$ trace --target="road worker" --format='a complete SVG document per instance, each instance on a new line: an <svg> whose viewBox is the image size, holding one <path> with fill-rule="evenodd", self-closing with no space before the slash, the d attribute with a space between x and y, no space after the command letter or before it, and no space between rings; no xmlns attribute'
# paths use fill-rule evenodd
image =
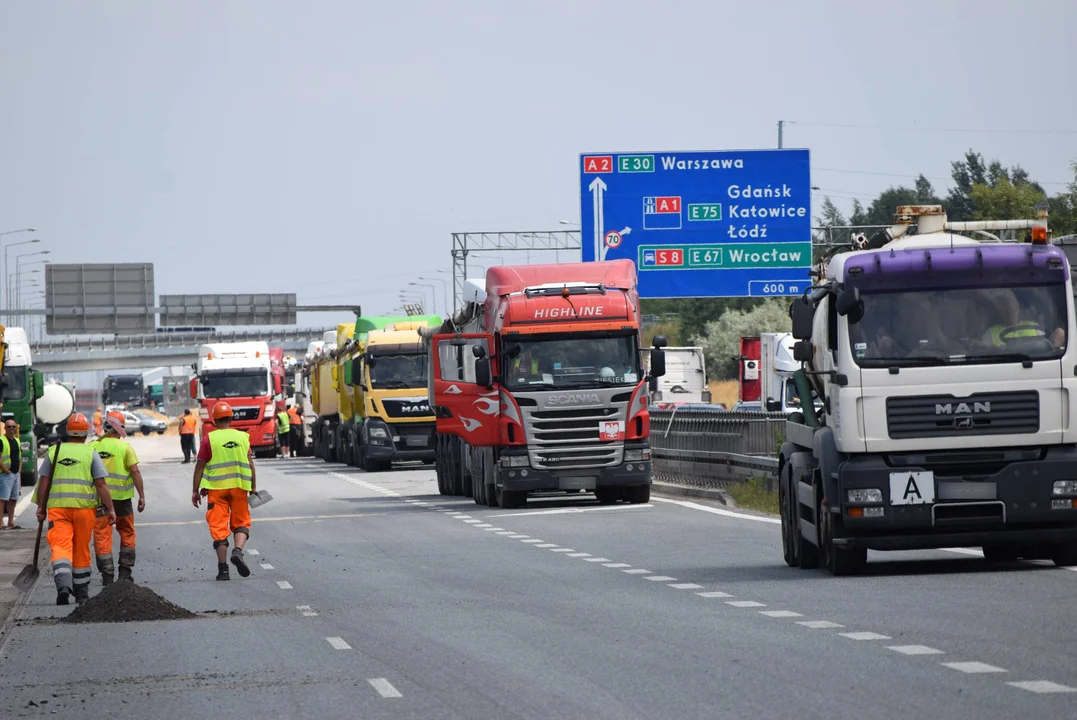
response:
<svg viewBox="0 0 1077 720"><path fill-rule="evenodd" d="M40 523L47 517L49 521L47 539L52 551L52 569L57 591L57 605L67 605L72 593L79 605L89 599L90 551L98 505L104 506L108 523L115 523L116 517L110 493L106 482L107 470L98 453L85 442L91 426L84 414L71 415L66 424L66 441L56 444L46 454L39 469L40 481L36 494L38 506L37 517Z"/></svg>
<svg viewBox="0 0 1077 720"><path fill-rule="evenodd" d="M93 423L94 431L97 436L101 436L102 432L103 417L102 408L99 405L93 416Z"/></svg>
<svg viewBox="0 0 1077 720"><path fill-rule="evenodd" d="M198 508L204 495L207 500L206 516L218 562L217 581L230 580L227 560L228 534L234 534L236 547L232 550L231 562L243 578L251 574L244 557L243 548L249 536L251 522L248 495L255 491L256 477L248 433L230 428L233 415L231 407L226 402L217 402L210 413L216 428L208 433L201 444L193 477L192 504Z"/></svg>
<svg viewBox="0 0 1077 720"><path fill-rule="evenodd" d="M302 439L302 418L299 413L294 401L291 401L288 407L288 413L290 428L289 432L290 454L293 458L299 456Z"/></svg>
<svg viewBox="0 0 1077 720"><path fill-rule="evenodd" d="M284 458L288 456L290 425L290 419L285 409L283 404L278 403L277 422L278 444L280 452L280 457Z"/></svg>
<svg viewBox="0 0 1077 720"><path fill-rule="evenodd" d="M192 414L190 409L185 409L184 414L181 419L179 429L181 441L181 447L184 457L183 464L189 463L192 455L196 454L195 443L195 438L199 423L198 418Z"/></svg>
<svg viewBox="0 0 1077 720"><path fill-rule="evenodd" d="M123 413L112 411L107 414L104 424L104 435L90 444L97 452L104 463L108 474L106 483L112 498L115 515L115 526L120 536L119 567L119 580L133 582L132 572L136 555L136 536L134 522L133 496L136 490L138 495L137 509L140 514L145 508L143 480L138 466L139 460L132 446L121 438L126 437ZM94 543L97 567L102 576L102 585L109 585L114 581L113 530L108 520L99 509L94 528Z"/></svg>

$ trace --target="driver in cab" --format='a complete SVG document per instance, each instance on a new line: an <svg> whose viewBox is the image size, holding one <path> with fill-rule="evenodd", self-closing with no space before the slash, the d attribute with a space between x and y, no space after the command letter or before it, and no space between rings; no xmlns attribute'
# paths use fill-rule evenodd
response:
<svg viewBox="0 0 1077 720"><path fill-rule="evenodd" d="M1000 321L988 328L983 337L984 344L996 347L1003 347L1008 342L1021 338L1046 336L1054 348L1061 348L1065 343L1065 330L1057 326L1048 336L1043 328L1044 317L1035 311L1034 302L1020 302L1014 291L1006 290L995 298L996 317Z"/></svg>
<svg viewBox="0 0 1077 720"><path fill-rule="evenodd" d="M541 380L543 375L541 369L539 359L533 355L530 349L524 348L511 360L508 375L511 384L519 384L539 380Z"/></svg>

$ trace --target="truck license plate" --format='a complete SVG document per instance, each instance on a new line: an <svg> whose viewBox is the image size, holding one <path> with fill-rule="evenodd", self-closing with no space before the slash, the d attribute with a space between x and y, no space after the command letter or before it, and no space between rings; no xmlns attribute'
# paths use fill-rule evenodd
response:
<svg viewBox="0 0 1077 720"><path fill-rule="evenodd" d="M596 477L563 477L559 479L559 489L564 490L574 489L589 490L593 490L596 486Z"/></svg>
<svg viewBox="0 0 1077 720"><path fill-rule="evenodd" d="M408 447L427 447L427 437L424 435L408 435L406 438L406 443Z"/></svg>
<svg viewBox="0 0 1077 720"><path fill-rule="evenodd" d="M890 472L890 500L892 505L911 505L932 504L935 500L935 483L932 471L911 471L909 472Z"/></svg>

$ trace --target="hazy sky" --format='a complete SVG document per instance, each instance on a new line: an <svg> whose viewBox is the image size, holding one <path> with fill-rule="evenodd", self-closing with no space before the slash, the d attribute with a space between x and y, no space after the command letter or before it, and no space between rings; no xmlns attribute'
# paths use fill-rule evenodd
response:
<svg viewBox="0 0 1077 720"><path fill-rule="evenodd" d="M390 311L407 282L449 268L451 231L561 229L560 220L579 221L578 152L598 150L708 150L774 147L778 120L788 120L784 144L812 150L812 179L843 208L923 172L945 189L951 163L970 146L1007 164L1022 163L1051 193L1061 190L1077 157L1076 2L1059 1L803 2L496 0L171 0L0 0L0 231L34 224L57 262L154 262L158 293L297 292L301 303L361 303L366 315ZM336 319L308 315L303 325Z"/></svg>

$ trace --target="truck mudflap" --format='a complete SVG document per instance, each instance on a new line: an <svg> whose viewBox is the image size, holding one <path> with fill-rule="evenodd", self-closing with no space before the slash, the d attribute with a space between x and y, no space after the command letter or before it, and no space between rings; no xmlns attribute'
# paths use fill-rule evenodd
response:
<svg viewBox="0 0 1077 720"><path fill-rule="evenodd" d="M1002 448L971 453L951 453L857 457L846 460L838 469L839 498L830 498L829 509L841 511L844 533L833 541L838 547L884 550L925 549L965 546L1043 544L1077 541L1077 493L1055 493L1056 482L1077 480L1077 446L1058 446L1047 448ZM869 502L869 495L876 492L881 501Z"/></svg>

